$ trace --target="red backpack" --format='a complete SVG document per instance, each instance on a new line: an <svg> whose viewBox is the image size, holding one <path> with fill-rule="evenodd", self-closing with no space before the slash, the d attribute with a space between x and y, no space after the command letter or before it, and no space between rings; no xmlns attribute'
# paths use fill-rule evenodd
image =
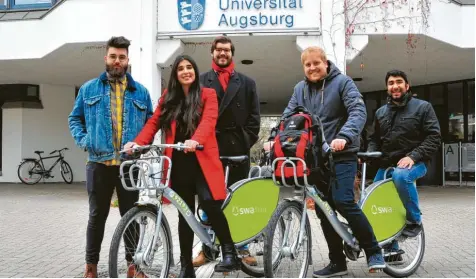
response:
<svg viewBox="0 0 476 279"><path fill-rule="evenodd" d="M321 147L325 141L321 123L318 117L314 116L304 107L299 106L290 112L282 116L279 124L272 133L271 141L274 133L274 144L271 150L271 161L279 157L296 157L306 161L306 174L309 176L313 170L318 167L318 162L322 155ZM275 165L274 171L277 181L281 181L283 175L287 184L294 185L294 171L292 165L286 163L282 173L282 166L284 162L280 160ZM298 181L302 186L305 172L304 167L302 162L298 160L292 160L296 165L296 169ZM309 183L310 179L308 176Z"/></svg>

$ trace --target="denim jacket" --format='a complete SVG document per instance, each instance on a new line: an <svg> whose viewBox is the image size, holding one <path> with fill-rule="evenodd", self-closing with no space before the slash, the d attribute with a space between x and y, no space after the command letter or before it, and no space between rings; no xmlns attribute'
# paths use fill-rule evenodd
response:
<svg viewBox="0 0 476 279"><path fill-rule="evenodd" d="M70 131L77 145L89 153L88 160L94 162L100 162L113 159L115 155L114 153L112 124L110 99L111 87L105 71L102 75L85 83L80 89L73 109L68 118L69 126ZM139 83L134 81L131 76L127 73L127 86L124 93L123 110L123 122L121 150L125 143L134 140L153 113L152 103L147 89Z"/></svg>

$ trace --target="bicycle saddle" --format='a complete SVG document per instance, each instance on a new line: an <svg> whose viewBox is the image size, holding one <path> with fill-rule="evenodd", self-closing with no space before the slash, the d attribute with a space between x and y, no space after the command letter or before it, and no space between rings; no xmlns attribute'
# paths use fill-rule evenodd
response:
<svg viewBox="0 0 476 279"><path fill-rule="evenodd" d="M377 158L382 156L382 152L358 152L357 155L358 157L363 158Z"/></svg>
<svg viewBox="0 0 476 279"><path fill-rule="evenodd" d="M244 163L247 159L248 161L248 156L244 155L240 156L220 156L220 160L221 160L223 164L227 165Z"/></svg>
<svg viewBox="0 0 476 279"><path fill-rule="evenodd" d="M39 154L44 153L44 151L34 151L34 153Z"/></svg>

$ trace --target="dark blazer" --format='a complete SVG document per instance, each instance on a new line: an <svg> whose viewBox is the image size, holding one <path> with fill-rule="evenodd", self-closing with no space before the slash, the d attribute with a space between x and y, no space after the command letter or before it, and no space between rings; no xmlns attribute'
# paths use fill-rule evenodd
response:
<svg viewBox="0 0 476 279"><path fill-rule="evenodd" d="M204 73L200 77L200 82L203 87L216 89L219 105L218 121L216 126L217 138L221 156L244 155L249 154L251 148L257 141L260 128L260 111L259 100L256 88L256 84L254 80L240 73L235 71L230 80L225 93L214 70Z"/></svg>

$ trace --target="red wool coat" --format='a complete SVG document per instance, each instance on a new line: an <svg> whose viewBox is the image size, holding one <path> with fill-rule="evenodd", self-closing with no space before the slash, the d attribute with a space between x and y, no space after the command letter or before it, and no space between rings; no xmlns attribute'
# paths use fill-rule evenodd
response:
<svg viewBox="0 0 476 279"><path fill-rule="evenodd" d="M196 141L204 147L203 151L196 151L196 156L203 173L208 184L209 188L214 200L223 200L226 196L224 171L219 157L218 146L215 132L215 128L218 116L218 103L216 93L214 89L206 88L202 88L201 97L203 105L202 116L199 124L191 139ZM164 93L160 99L159 104L156 108L152 117L147 122L142 130L134 141L140 145L146 145L151 143L159 128L159 117L161 113L160 107L163 102L166 91ZM166 144L173 144L175 139L176 129L176 121L174 120L171 125L171 129L165 133L166 140ZM170 158L172 158L172 149L167 148L164 153ZM167 175L168 167L165 163L164 170L164 177ZM170 186L173 182L171 180Z"/></svg>

